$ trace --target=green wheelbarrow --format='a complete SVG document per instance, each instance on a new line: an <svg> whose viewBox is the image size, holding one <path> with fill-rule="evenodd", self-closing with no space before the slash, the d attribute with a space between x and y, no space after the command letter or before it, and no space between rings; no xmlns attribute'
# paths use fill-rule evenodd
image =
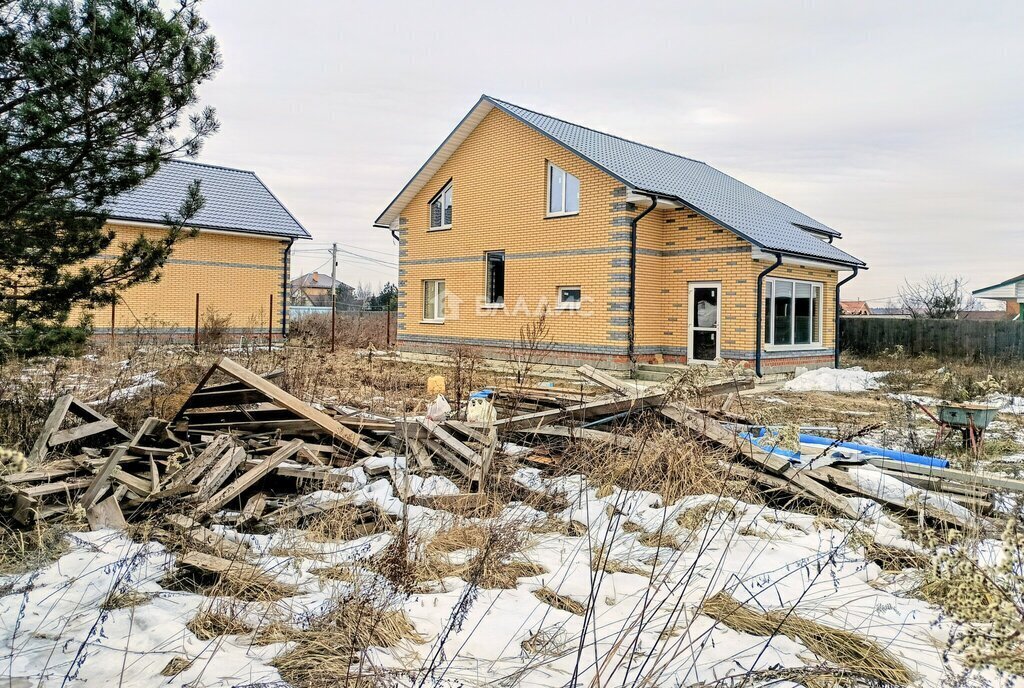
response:
<svg viewBox="0 0 1024 688"><path fill-rule="evenodd" d="M948 403L940 403L936 405L937 416L928 411L923 405L917 404L938 426L934 447L940 445L948 433L959 429L963 438L963 446L978 452L982 445L986 428L998 415L1000 408L995 406L971 403L954 404Z"/></svg>

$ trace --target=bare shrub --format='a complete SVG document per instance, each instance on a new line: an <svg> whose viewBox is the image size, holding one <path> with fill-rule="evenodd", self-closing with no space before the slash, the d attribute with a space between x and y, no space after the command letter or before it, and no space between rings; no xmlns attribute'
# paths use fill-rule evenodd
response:
<svg viewBox="0 0 1024 688"><path fill-rule="evenodd" d="M212 306L207 306L202 317L199 332L199 340L201 345L208 348L221 347L228 341L231 321L231 314L224 315Z"/></svg>

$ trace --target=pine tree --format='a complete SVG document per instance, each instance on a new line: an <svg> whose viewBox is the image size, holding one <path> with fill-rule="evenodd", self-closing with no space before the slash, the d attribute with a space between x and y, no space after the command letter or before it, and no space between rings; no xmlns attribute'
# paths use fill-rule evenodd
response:
<svg viewBox="0 0 1024 688"><path fill-rule="evenodd" d="M197 0L179 0L171 10L161 9L159 0L1 0L0 5L0 235L0 333L65 324L74 303L88 308L113 301L120 292L132 285L157 278L176 241L189 232L184 228L204 204L197 182L188 189L175 216L166 218L169 229L161 239L140 238L114 246L115 236L106 224L105 203L154 175L161 164L175 157L196 155L204 139L219 128L213 108L199 109L197 88L220 68L218 45L197 11Z"/></svg>

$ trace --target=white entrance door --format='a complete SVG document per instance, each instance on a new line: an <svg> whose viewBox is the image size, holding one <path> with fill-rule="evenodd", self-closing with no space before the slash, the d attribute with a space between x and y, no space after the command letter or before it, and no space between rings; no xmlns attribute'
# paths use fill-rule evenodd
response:
<svg viewBox="0 0 1024 688"><path fill-rule="evenodd" d="M719 282L690 282L689 287L689 326L688 361L695 363L712 363L720 356L719 325L720 318L720 297L721 291Z"/></svg>

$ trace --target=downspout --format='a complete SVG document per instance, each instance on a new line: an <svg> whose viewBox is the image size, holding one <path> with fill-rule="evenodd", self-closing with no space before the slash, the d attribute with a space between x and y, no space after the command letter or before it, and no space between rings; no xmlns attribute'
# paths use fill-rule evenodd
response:
<svg viewBox="0 0 1024 688"><path fill-rule="evenodd" d="M635 322L636 296L638 225L639 221L657 207L657 196L647 194L651 201L651 205L631 220L630 247L629 301L628 308L628 344L627 351L631 369L635 367L636 362L635 349Z"/></svg>
<svg viewBox="0 0 1024 688"><path fill-rule="evenodd" d="M283 258L283 276L282 297L281 301L282 305L282 319L281 334L283 338L287 336L288 297L288 292L290 273L290 252L295 240L290 239L284 251Z"/></svg>
<svg viewBox="0 0 1024 688"><path fill-rule="evenodd" d="M760 272L757 278L756 289L755 324L755 373L758 378L762 377L761 363L762 351L763 327L762 323L763 309L763 281L764 277L779 267L782 263L783 258L781 253L775 253L776 260L772 265Z"/></svg>
<svg viewBox="0 0 1024 688"><path fill-rule="evenodd" d="M858 266L852 266L853 271L850 276L838 282L835 289L835 312L834 335L834 367L839 369L840 363L840 317L841 313L840 298L840 288L858 275Z"/></svg>

